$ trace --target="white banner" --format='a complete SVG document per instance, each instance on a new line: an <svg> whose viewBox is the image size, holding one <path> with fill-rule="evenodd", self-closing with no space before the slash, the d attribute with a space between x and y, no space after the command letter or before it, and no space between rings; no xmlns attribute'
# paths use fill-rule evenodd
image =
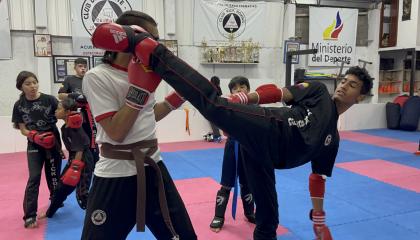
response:
<svg viewBox="0 0 420 240"><path fill-rule="evenodd" d="M7 0L0 0L0 41L1 45L0 50L0 59L11 59L12 57L11 41L10 28L9 21L8 4Z"/></svg>
<svg viewBox="0 0 420 240"><path fill-rule="evenodd" d="M330 8L324 8L310 7L309 18L310 16L309 31L309 48L315 48L319 50L317 54L308 56L308 66L338 66L340 61L344 61L352 65L356 63L355 58L358 10L356 9Z"/></svg>
<svg viewBox="0 0 420 240"><path fill-rule="evenodd" d="M194 19L194 44L199 45L204 41L210 44L220 42L225 42L232 38L236 41L246 41L251 39L255 42L264 43L264 32L267 28L267 25L265 21L265 16L267 16L267 4L264 2L255 2L243 1L237 2L218 0L195 0Z"/></svg>
<svg viewBox="0 0 420 240"><path fill-rule="evenodd" d="M73 53L75 55L85 56L98 55L103 55L103 50L94 48L91 42L91 35L99 24L106 22L113 22L124 12L128 10L141 10L142 1L138 0L109 0L105 1L101 0L71 0L72 22L72 31Z"/></svg>

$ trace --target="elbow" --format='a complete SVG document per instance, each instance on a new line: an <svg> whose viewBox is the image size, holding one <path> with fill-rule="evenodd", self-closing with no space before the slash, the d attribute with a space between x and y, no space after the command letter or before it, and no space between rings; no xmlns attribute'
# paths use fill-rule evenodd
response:
<svg viewBox="0 0 420 240"><path fill-rule="evenodd" d="M116 142L121 143L123 142L126 136L124 136L120 135L122 136L117 136L111 137L112 140Z"/></svg>
<svg viewBox="0 0 420 240"><path fill-rule="evenodd" d="M126 135L125 134L121 134L121 132L115 132L107 135L112 139L112 140L116 142L121 143L125 140Z"/></svg>

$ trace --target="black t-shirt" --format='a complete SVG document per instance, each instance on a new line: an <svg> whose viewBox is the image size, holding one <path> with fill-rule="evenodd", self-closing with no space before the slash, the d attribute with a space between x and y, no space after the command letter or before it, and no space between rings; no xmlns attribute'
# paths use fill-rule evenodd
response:
<svg viewBox="0 0 420 240"><path fill-rule="evenodd" d="M72 75L66 77L63 83L63 86L59 89L58 93L78 93L82 94L82 78L80 78L74 75Z"/></svg>
<svg viewBox="0 0 420 240"><path fill-rule="evenodd" d="M281 132L282 146L280 146L279 161L280 168L291 168L302 165L310 161L312 162L312 169L314 173L331 176L339 145L339 136L337 128L338 114L335 103L331 98L325 85L318 82L305 82L286 88L293 94L293 100L287 103L291 108L282 108L278 111L283 121Z"/></svg>
<svg viewBox="0 0 420 240"><path fill-rule="evenodd" d="M63 125L61 129L62 135L62 139L65 146L71 155L75 154L75 152L79 151L83 151L89 148L89 144L90 142L89 138L83 129L84 128L69 128L65 126L67 125Z"/></svg>
<svg viewBox="0 0 420 240"><path fill-rule="evenodd" d="M25 123L27 130L48 131L55 130L57 120L55 116L55 110L57 109L58 101L54 96L49 95L41 93L40 98L33 100L27 100L23 95L14 105L12 118L12 122L17 124L21 123Z"/></svg>

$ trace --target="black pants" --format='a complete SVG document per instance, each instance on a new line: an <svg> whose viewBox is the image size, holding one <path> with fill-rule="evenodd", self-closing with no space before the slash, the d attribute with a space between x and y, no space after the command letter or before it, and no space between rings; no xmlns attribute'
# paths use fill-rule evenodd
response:
<svg viewBox="0 0 420 240"><path fill-rule="evenodd" d="M82 240L120 240L125 239L136 223L136 199L137 181L136 176L113 178L103 178L95 176L90 193L84 224L82 236ZM162 161L157 164L161 170L164 183L166 196L171 219L176 232L180 237L180 239L191 240L197 239L196 235L184 204L166 167ZM158 193L158 189L155 171L150 167L146 166L146 225L157 239L168 240L173 237L163 220L159 204Z"/></svg>
<svg viewBox="0 0 420 240"><path fill-rule="evenodd" d="M232 188L235 182L235 177L238 176L240 184L244 186L248 186L247 179L244 171L243 162L243 156L240 147L238 153L238 162L236 166L235 149L235 141L230 136L226 142L224 150L221 179L220 184L224 186Z"/></svg>
<svg viewBox="0 0 420 240"><path fill-rule="evenodd" d="M93 157L90 150L84 150L82 159L85 164L85 166L82 171L79 183L75 186L71 186L64 184L60 179L57 190L55 192L52 197L50 205L46 213L47 217L51 218L62 205L69 195L77 188L76 197L81 208L85 210L87 203L88 195L92 177L94 165L93 161ZM71 160L69 160L64 168L60 177L67 171L71 164ZM74 158L74 153L70 153L69 159Z"/></svg>
<svg viewBox="0 0 420 240"><path fill-rule="evenodd" d="M164 47L161 45L156 48L151 57L151 67L157 73L170 85L193 105L197 108L204 117L218 126L230 136L234 137L244 148L249 156L245 162L246 174L249 174L250 188L254 196L256 204L256 228L254 231L254 239L276 239L276 230L278 223L278 219L277 196L275 188L274 166L279 163L278 153L282 151L279 149L282 133L283 122L279 117L278 111L268 108L264 108L257 106L243 105L230 103L225 99L217 96L217 89L203 76L184 62L172 54Z"/></svg>
<svg viewBox="0 0 420 240"><path fill-rule="evenodd" d="M29 218L32 218L37 216L38 199L42 168L45 164L45 175L50 195L51 198L58 187L62 160L60 152L55 148L47 150L31 142L28 142L27 153L28 166L29 172L29 176L26 187L25 192L23 204L24 215L23 218L25 220Z"/></svg>

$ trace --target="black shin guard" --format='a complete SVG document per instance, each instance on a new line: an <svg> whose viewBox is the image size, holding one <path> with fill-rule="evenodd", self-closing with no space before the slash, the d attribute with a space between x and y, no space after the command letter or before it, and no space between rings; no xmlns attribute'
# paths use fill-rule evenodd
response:
<svg viewBox="0 0 420 240"><path fill-rule="evenodd" d="M222 187L217 193L215 211L215 216L219 217L224 218L225 213L229 198L230 193L230 189L225 189L227 188Z"/></svg>
<svg viewBox="0 0 420 240"><path fill-rule="evenodd" d="M223 226L224 222L224 217L228 202L230 193L230 189L225 189L227 188L222 187L217 193L215 211L215 216L210 225L211 228L220 228Z"/></svg>
<svg viewBox="0 0 420 240"><path fill-rule="evenodd" d="M246 186L241 185L241 197L243 205L244 210L244 214L250 223L255 223L254 203L253 195L252 194Z"/></svg>

